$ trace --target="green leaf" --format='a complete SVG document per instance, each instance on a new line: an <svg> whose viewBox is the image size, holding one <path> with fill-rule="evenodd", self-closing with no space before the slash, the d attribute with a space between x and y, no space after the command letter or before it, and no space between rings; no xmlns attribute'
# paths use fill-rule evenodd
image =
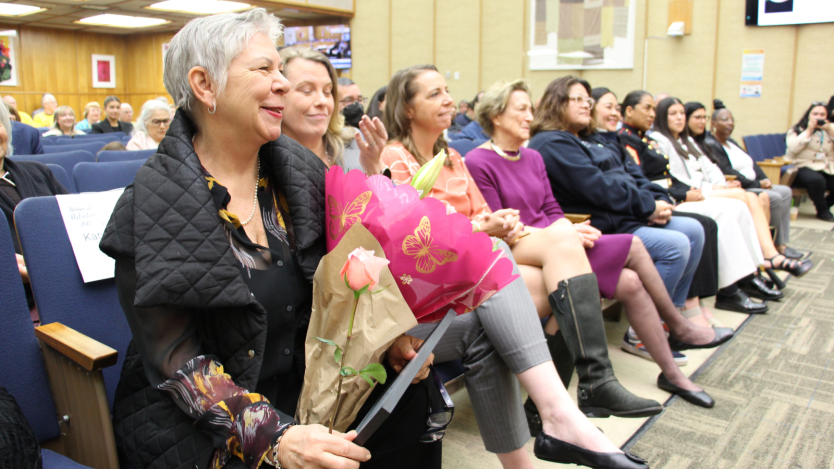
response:
<svg viewBox="0 0 834 469"><path fill-rule="evenodd" d="M342 357L342 351L340 347L337 347L337 348L334 353L334 360L337 364L341 363Z"/></svg>
<svg viewBox="0 0 834 469"><path fill-rule="evenodd" d="M371 363L359 372L360 376L368 376L381 383L385 384L387 378L387 374L385 369L383 365L376 363Z"/></svg>
<svg viewBox="0 0 834 469"><path fill-rule="evenodd" d="M316 339L328 345L334 346L338 348L340 348L334 341L327 339L322 338L320 337L316 337Z"/></svg>
<svg viewBox="0 0 834 469"><path fill-rule="evenodd" d="M374 294L379 293L385 290L391 286L389 284L381 289L373 292L370 292L370 294Z"/></svg>
<svg viewBox="0 0 834 469"><path fill-rule="evenodd" d="M370 284L367 284L359 290L358 289L358 294L361 295L367 292Z"/></svg>
<svg viewBox="0 0 834 469"><path fill-rule="evenodd" d="M374 386L374 382L373 381L368 375L364 374L360 374L359 376L367 382L370 386Z"/></svg>
<svg viewBox="0 0 834 469"><path fill-rule="evenodd" d="M340 372L341 376L345 377L354 376L360 373L351 367L343 367Z"/></svg>

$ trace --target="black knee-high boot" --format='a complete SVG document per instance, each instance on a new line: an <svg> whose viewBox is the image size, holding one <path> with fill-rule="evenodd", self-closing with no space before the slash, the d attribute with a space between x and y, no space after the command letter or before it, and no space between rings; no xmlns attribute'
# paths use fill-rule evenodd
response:
<svg viewBox="0 0 834 469"><path fill-rule="evenodd" d="M622 417L643 417L659 414L662 410L662 405L656 401L637 397L623 387L615 376L609 359L596 275L592 273L566 279L559 283L559 288L550 294L549 301L563 337L572 356L579 380L577 395L579 408L589 417L607 417L611 415Z"/></svg>

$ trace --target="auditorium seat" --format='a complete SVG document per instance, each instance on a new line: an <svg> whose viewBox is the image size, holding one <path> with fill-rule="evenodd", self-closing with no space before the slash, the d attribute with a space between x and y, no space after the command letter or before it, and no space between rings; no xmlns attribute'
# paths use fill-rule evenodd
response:
<svg viewBox="0 0 834 469"><path fill-rule="evenodd" d="M110 162L132 160L145 160L157 151L155 150L143 150L121 151L116 151L106 150L98 153L97 158L98 162Z"/></svg>
<svg viewBox="0 0 834 469"><path fill-rule="evenodd" d="M42 324L59 322L118 351L118 361L116 365L103 370L107 398L111 409L125 354L132 335L119 302L114 278L84 284L63 221L56 198L51 196L24 199L15 209L15 222L21 246L29 271L32 289Z"/></svg>
<svg viewBox="0 0 834 469"><path fill-rule="evenodd" d="M74 145L78 144L102 141L106 143L119 140L124 137L124 133L118 132L119 133L97 134L79 135L75 137L58 137L56 141L57 145Z"/></svg>
<svg viewBox="0 0 834 469"><path fill-rule="evenodd" d="M0 211L0 295L3 299L2 324L0 333L0 383L16 400L29 424L33 430L39 443L47 442L58 438L69 429L59 427L59 416L47 376L45 362L34 331L25 295L15 259L12 239L5 216ZM41 452L44 469L80 469L85 467L66 457L42 448Z"/></svg>
<svg viewBox="0 0 834 469"><path fill-rule="evenodd" d="M461 156L461 157L465 157L466 153L479 146L485 142L485 140L475 141L470 140L466 139L457 139L459 140L454 140L448 143L448 146L456 150Z"/></svg>
<svg viewBox="0 0 834 469"><path fill-rule="evenodd" d="M40 155L12 155L10 158L15 161L35 161L47 164L56 164L63 167L67 175L71 175L75 165L82 162L95 162L94 153L82 150L75 150L58 153L51 153Z"/></svg>
<svg viewBox="0 0 834 469"><path fill-rule="evenodd" d="M144 164L145 160L128 160L126 161L105 162L97 163L80 163L76 165L73 171L73 179L76 187L79 193L88 192L98 192L127 187L128 185L132 184L139 169Z"/></svg>
<svg viewBox="0 0 834 469"><path fill-rule="evenodd" d="M743 141L748 154L752 157L754 161L759 162L772 158L784 156L786 153L786 134L782 133L776 133L774 134L765 134L744 136Z"/></svg>
<svg viewBox="0 0 834 469"><path fill-rule="evenodd" d="M83 150L95 154L100 151L102 147L108 143L108 142L100 140L93 140L85 143L48 145L44 146L44 154L65 152L77 150Z"/></svg>
<svg viewBox="0 0 834 469"><path fill-rule="evenodd" d="M51 170L57 181L63 185L68 191L72 193L76 193L74 181L67 175L66 170L62 166L55 164L50 163L45 165Z"/></svg>

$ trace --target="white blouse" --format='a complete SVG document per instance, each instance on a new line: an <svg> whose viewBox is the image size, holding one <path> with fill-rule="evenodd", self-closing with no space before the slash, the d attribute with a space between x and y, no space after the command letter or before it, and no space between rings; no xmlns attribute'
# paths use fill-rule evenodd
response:
<svg viewBox="0 0 834 469"><path fill-rule="evenodd" d="M746 178L752 180L756 180L757 176L755 171L753 159L743 150L736 145L729 141L723 145L727 152L732 168L737 171Z"/></svg>
<svg viewBox="0 0 834 469"><path fill-rule="evenodd" d="M651 137L656 140L662 152L669 156L670 168L669 172L672 176L691 187L701 189L706 196L714 187L726 187L726 180L719 167L698 151L698 155L689 155L689 159L684 159L675 149L671 141L659 132L654 132ZM697 149L696 143L690 138L690 144ZM680 144L686 149L684 143L679 140Z"/></svg>

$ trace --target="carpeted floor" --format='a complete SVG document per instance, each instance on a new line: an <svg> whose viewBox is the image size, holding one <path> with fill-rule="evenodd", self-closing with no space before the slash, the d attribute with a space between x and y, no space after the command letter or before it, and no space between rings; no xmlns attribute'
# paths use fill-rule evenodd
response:
<svg viewBox="0 0 834 469"><path fill-rule="evenodd" d="M772 303L769 314L751 317L737 336L714 360L697 379L696 383L707 389L717 402L714 409L701 409L677 398L630 449L649 461L653 469L744 468L834 468L834 315L834 232L809 229L793 229L791 245L799 249L813 251L814 269L802 278L790 278L785 298L779 303Z"/></svg>

